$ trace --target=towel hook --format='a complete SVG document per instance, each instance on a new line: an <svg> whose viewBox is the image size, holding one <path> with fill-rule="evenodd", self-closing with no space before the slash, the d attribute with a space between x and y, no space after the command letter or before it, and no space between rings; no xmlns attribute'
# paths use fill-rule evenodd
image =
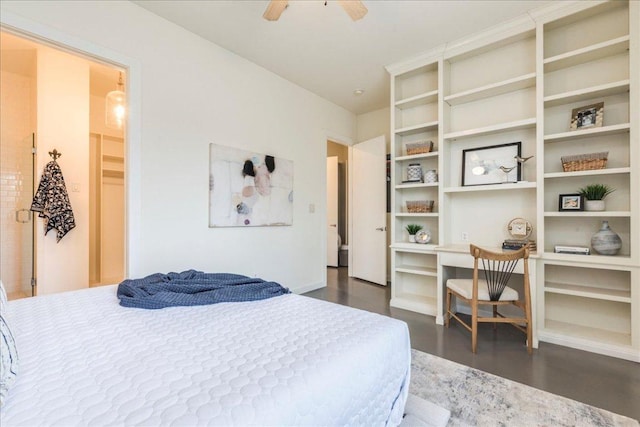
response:
<svg viewBox="0 0 640 427"><path fill-rule="evenodd" d="M50 151L49 154L53 159L55 161L60 157L61 157L62 154L57 151L58 150L54 148L53 151Z"/></svg>

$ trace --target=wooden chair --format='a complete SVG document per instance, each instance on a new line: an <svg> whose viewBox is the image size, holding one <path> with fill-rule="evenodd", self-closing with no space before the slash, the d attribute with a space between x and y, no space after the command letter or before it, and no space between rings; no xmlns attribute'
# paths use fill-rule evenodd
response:
<svg viewBox="0 0 640 427"><path fill-rule="evenodd" d="M532 354L532 334L531 301L528 266L529 250L528 245L514 252L494 252L480 248L471 243L470 252L474 259L473 279L451 279L447 280L446 308L445 323L448 328L451 317L457 320L472 333L472 352L477 353L477 338L478 322L493 322L495 330L497 323L509 323L527 335L527 353ZM524 267L524 301L520 301L517 291L507 286L512 273L521 258L523 259ZM451 303L452 295L467 302L472 310L471 326L451 311ZM523 317L507 317L498 312L498 305L514 305L523 310ZM493 317L480 317L478 309L482 305L490 305L493 309ZM479 277L479 263L481 259L484 279Z"/></svg>

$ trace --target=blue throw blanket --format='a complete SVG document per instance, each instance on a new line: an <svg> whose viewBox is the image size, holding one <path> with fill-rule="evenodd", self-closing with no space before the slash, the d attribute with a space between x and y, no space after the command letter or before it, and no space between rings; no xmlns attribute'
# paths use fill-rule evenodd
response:
<svg viewBox="0 0 640 427"><path fill-rule="evenodd" d="M275 282L267 282L262 279L227 273L207 273L191 270L178 273L173 272L166 274L157 273L141 279L128 279L120 283L117 290L117 295L122 306L149 309L158 309L174 306L191 306L230 302L252 301L265 299L289 293L288 289Z"/></svg>

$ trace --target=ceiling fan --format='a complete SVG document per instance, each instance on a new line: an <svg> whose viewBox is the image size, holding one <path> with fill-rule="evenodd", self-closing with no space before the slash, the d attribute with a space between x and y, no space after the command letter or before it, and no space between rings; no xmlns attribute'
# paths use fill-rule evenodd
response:
<svg viewBox="0 0 640 427"><path fill-rule="evenodd" d="M360 0L337 0L337 3L341 5L345 12L350 16L353 21L356 21L362 18L367 14L368 10ZM269 21L277 21L282 13L288 6L289 0L271 0L264 13L263 18ZM325 5L328 3L325 0Z"/></svg>

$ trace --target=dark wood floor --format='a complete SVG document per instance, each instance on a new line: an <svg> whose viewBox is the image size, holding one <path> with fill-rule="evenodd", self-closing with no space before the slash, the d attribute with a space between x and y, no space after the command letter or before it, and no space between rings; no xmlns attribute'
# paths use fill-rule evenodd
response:
<svg viewBox="0 0 640 427"><path fill-rule="evenodd" d="M524 335L509 325L500 325L495 332L490 324L483 325L479 333L477 355L472 355L470 333L454 321L448 329L434 323L436 318L389 307L390 288L347 277L347 267L327 269L327 287L310 292L305 295L385 315L405 321L409 327L413 348L522 383L636 419L640 419L640 364L546 343L541 343L531 356L527 354Z"/></svg>

